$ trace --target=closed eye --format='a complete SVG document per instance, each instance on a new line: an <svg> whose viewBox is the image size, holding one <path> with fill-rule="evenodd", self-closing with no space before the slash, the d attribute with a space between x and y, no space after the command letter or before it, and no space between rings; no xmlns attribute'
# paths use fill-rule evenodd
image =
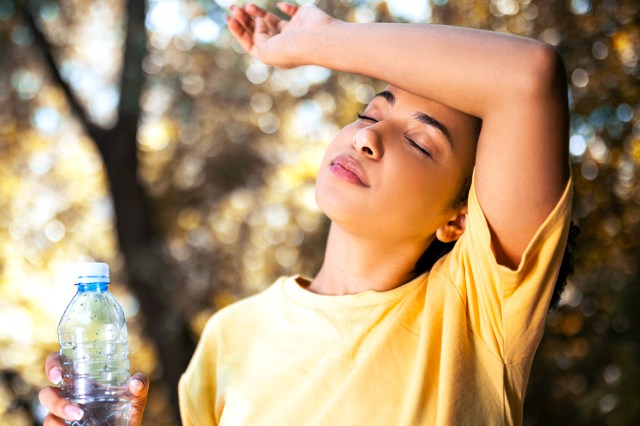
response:
<svg viewBox="0 0 640 426"><path fill-rule="evenodd" d="M357 112L357 117L362 120L365 120L370 121L375 123L379 121L371 117L358 113Z"/></svg>
<svg viewBox="0 0 640 426"><path fill-rule="evenodd" d="M409 144L412 148L419 152L423 156L431 158L431 154L425 149L413 140L407 136L405 136L405 139ZM378 120L372 117L364 115L364 114L357 113L357 117L361 120L371 121L372 122L377 124Z"/></svg>
<svg viewBox="0 0 640 426"><path fill-rule="evenodd" d="M421 154L427 157L431 158L431 154L425 149L407 136L405 136L405 138L412 147Z"/></svg>

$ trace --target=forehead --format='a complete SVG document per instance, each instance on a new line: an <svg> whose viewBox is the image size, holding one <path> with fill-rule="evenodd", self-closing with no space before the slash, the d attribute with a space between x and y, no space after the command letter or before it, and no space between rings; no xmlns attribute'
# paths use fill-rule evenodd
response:
<svg viewBox="0 0 640 426"><path fill-rule="evenodd" d="M424 112L432 116L445 124L450 129L452 133L466 133L467 127L471 126L471 122L472 118L468 115L438 102L422 97L401 89L392 85L387 85L384 90L392 93L395 98L394 108L401 110L406 110L411 113L416 112ZM381 101L386 103L385 99L376 101Z"/></svg>

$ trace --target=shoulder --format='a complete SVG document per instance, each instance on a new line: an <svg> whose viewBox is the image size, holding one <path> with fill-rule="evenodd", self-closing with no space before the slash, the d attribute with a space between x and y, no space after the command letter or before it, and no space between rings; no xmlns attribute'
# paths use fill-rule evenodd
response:
<svg viewBox="0 0 640 426"><path fill-rule="evenodd" d="M469 195L467 227L462 237L460 246L467 248L467 254L486 261L482 266L503 271L506 275L511 271L516 272L522 269L528 257L542 245L553 246L559 244L564 247L563 237L568 229L571 217L572 195L572 180L570 175L564 183L559 195L555 197L555 202L548 208L548 212L540 219L539 223L533 230L530 237L525 240L518 262L506 265L500 260L499 239L487 216L486 207L481 201L476 189L476 179L474 174ZM555 241L549 234L559 233ZM487 256L481 256L482 252Z"/></svg>
<svg viewBox="0 0 640 426"><path fill-rule="evenodd" d="M536 270L540 273L550 270L554 270L562 257L568 233L571 216L572 187L570 178L565 185L562 195L528 240L518 263L512 266L502 265L497 255L495 240L492 230L476 192L475 175L469 193L466 229L451 251L434 265L432 273L441 270L447 272L446 276L464 293L465 282L470 280L478 285L480 281L488 281L496 285L509 283L515 285L522 282Z"/></svg>

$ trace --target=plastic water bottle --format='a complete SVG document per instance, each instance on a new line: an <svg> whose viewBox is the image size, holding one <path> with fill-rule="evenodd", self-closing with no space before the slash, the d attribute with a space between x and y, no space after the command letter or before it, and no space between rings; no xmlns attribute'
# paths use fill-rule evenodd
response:
<svg viewBox="0 0 640 426"><path fill-rule="evenodd" d="M106 263L84 263L77 266L77 292L66 309L59 323L58 331L63 372L62 395L82 408L85 414L81 420L66 423L76 426L100 425L105 426L127 426L130 409L130 395L127 389L127 383L129 378L128 337L126 325L122 308L108 290L109 278L109 269Z"/></svg>

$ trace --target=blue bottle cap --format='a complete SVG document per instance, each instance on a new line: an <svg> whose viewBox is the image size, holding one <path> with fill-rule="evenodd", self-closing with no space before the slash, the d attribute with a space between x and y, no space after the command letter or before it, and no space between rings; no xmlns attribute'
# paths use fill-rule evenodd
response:
<svg viewBox="0 0 640 426"><path fill-rule="evenodd" d="M81 283L97 283L95 282L109 283L109 266L105 263L98 263L88 262L86 263L80 263L76 265L76 284Z"/></svg>

